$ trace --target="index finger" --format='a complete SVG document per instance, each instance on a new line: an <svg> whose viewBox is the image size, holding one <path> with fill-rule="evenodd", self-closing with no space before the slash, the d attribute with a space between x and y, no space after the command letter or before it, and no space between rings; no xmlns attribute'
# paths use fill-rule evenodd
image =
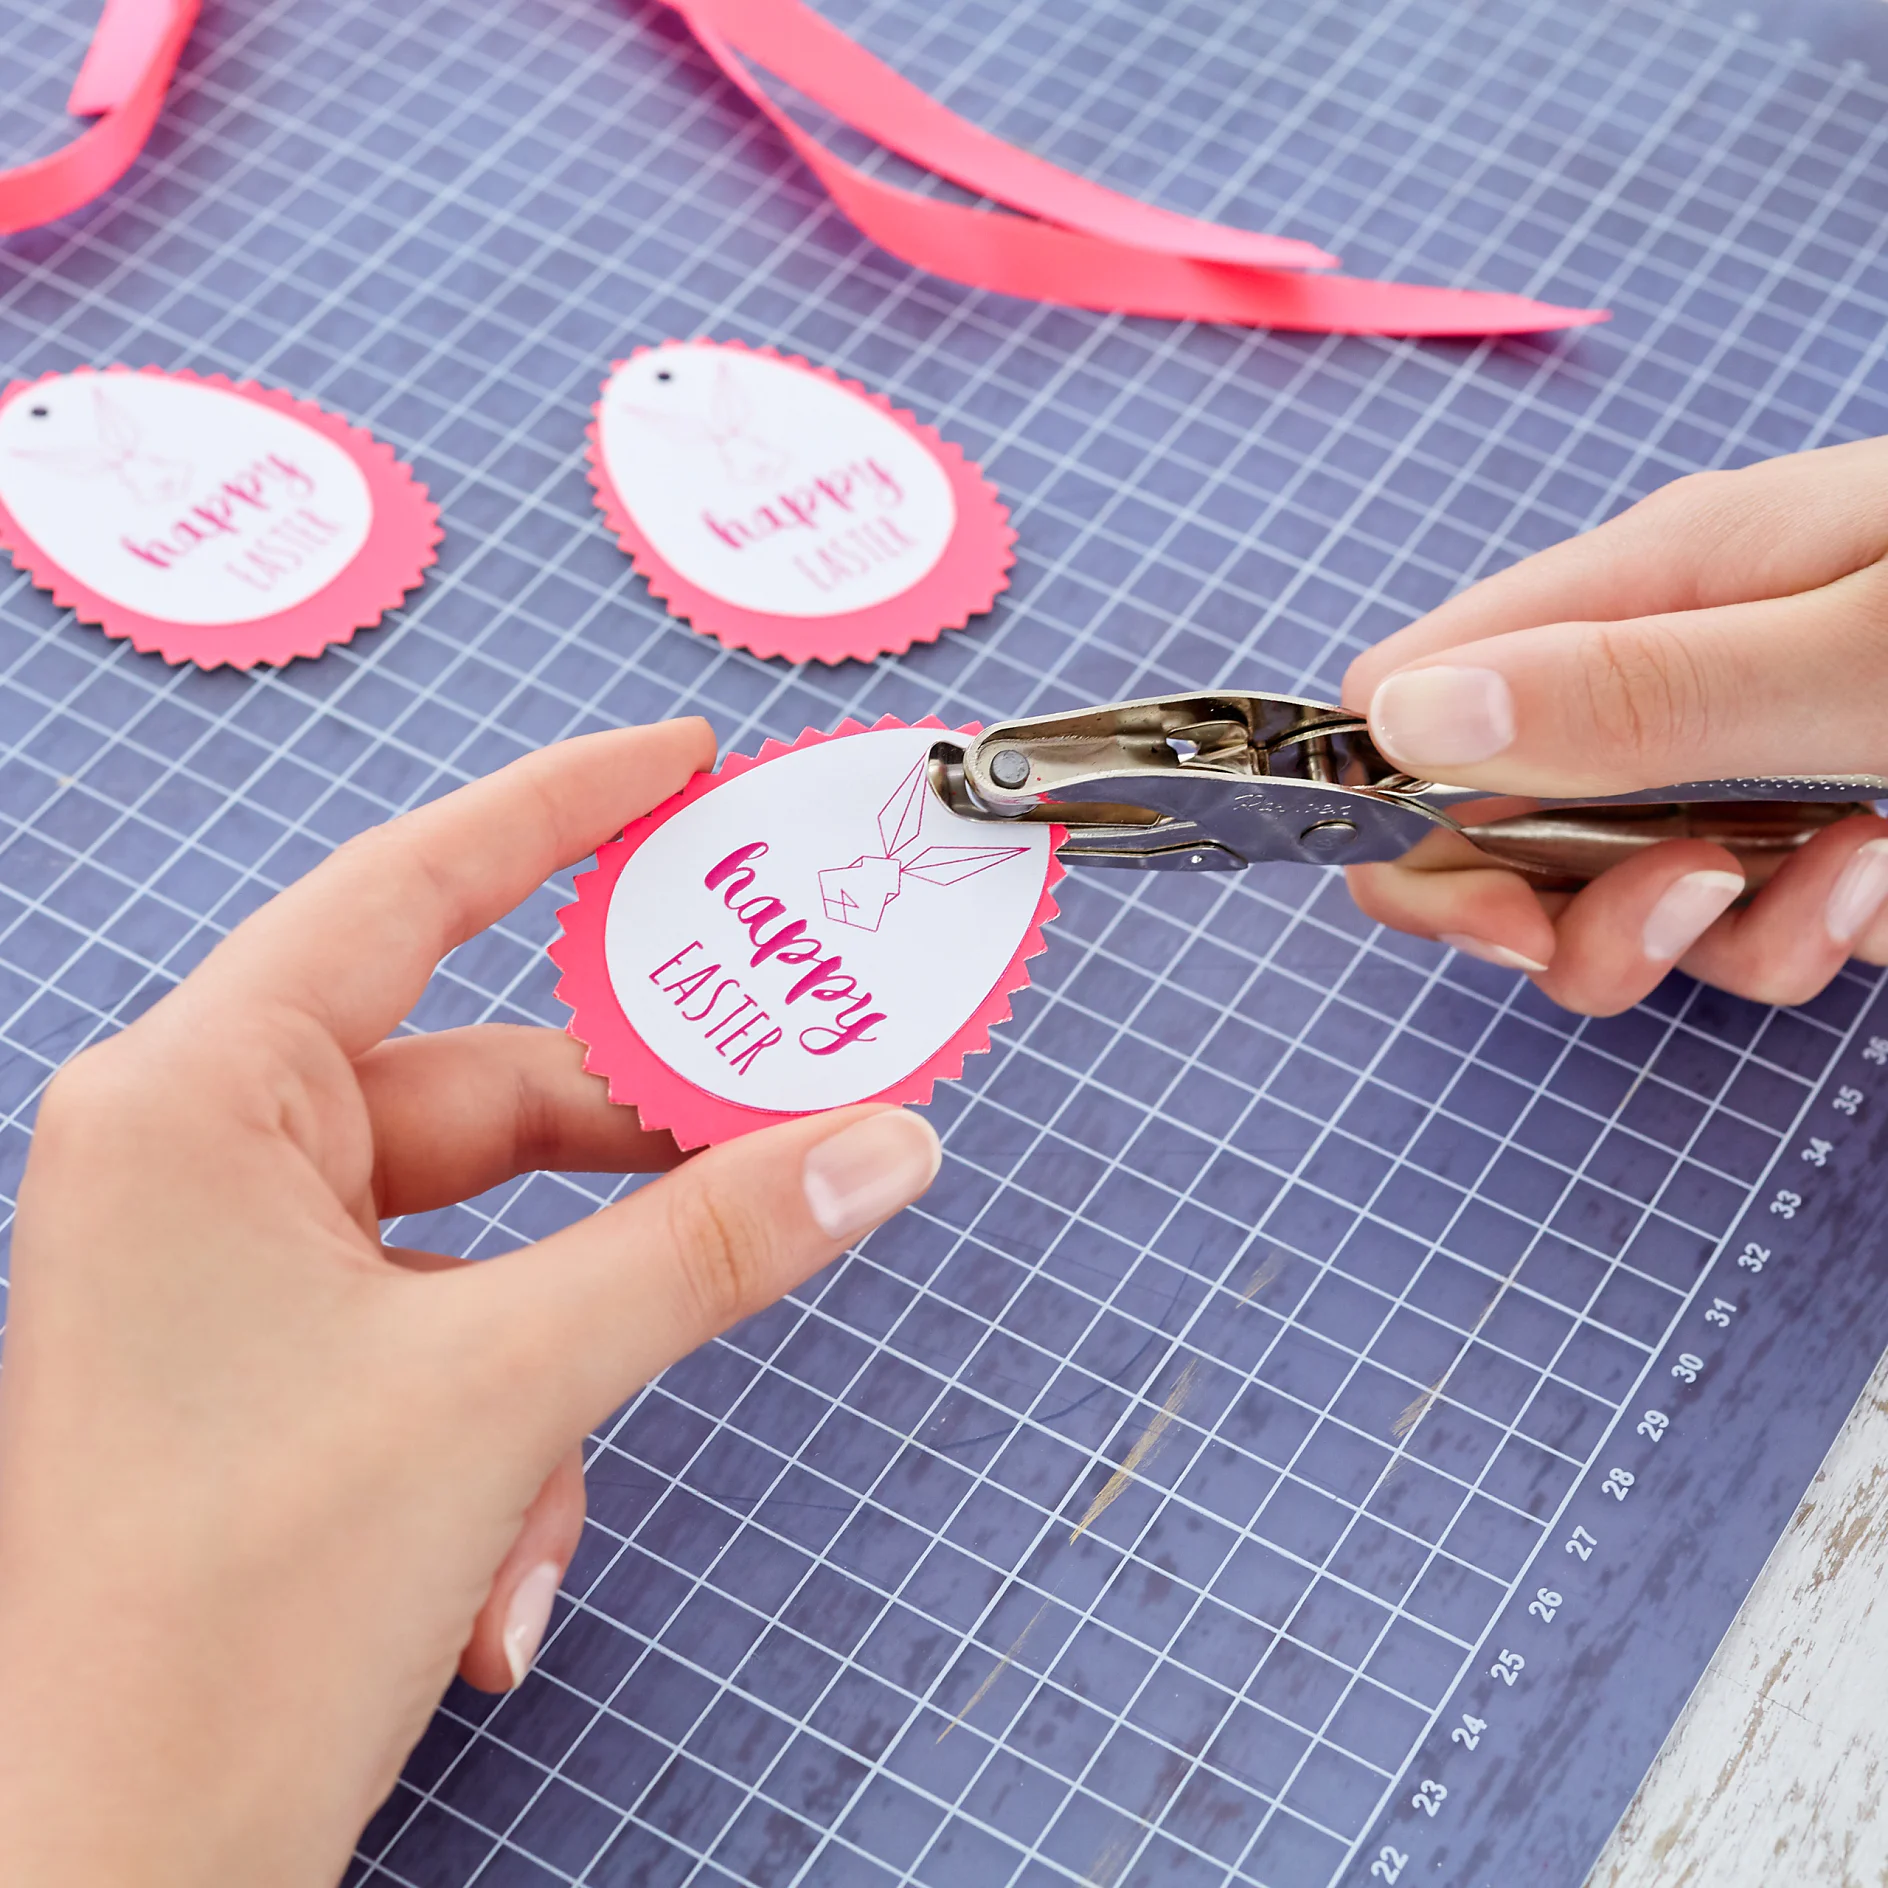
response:
<svg viewBox="0 0 1888 1888"><path fill-rule="evenodd" d="M384 1038L413 1007L440 958L523 902L553 872L583 857L713 762L716 743L706 721L689 719L583 736L548 747L352 840L238 926L181 988L209 993L220 1006L248 1004L299 1009L333 1037L351 1060Z"/></svg>
<svg viewBox="0 0 1888 1888"><path fill-rule="evenodd" d="M1835 582L1888 554L1888 511L1878 495L1888 465L1888 440L1868 440L1767 461L1741 470L1694 475L1662 488L1615 518L1484 579L1356 658L1345 677L1343 701L1362 713L1378 685L1393 671L1435 652L1511 632L1561 623L1607 623L1791 596Z"/></svg>

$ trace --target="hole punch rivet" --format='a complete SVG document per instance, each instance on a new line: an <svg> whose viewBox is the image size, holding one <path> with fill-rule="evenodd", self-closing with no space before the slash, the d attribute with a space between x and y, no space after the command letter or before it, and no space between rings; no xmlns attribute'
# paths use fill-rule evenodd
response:
<svg viewBox="0 0 1888 1888"><path fill-rule="evenodd" d="M1299 836L1300 849L1315 858L1325 858L1335 856L1348 848L1358 835L1358 827L1348 819L1337 818L1317 822L1303 830Z"/></svg>
<svg viewBox="0 0 1888 1888"><path fill-rule="evenodd" d="M1028 756L1019 749L1002 749L992 756L989 763L990 775L997 785L1007 789L1017 789L1025 785L1030 778L1031 766Z"/></svg>

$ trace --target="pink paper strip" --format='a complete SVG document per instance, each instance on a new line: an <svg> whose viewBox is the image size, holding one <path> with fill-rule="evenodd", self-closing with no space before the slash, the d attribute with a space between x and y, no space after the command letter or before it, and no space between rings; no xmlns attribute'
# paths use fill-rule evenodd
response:
<svg viewBox="0 0 1888 1888"><path fill-rule="evenodd" d="M1338 261L1309 242L1233 228L1148 205L1061 169L974 126L886 65L799 0L681 0L690 22L706 22L740 51L876 142L979 194L1066 228L1158 253L1255 267L1326 268Z"/></svg>
<svg viewBox="0 0 1888 1888"><path fill-rule="evenodd" d="M135 161L150 134L198 12L198 0L109 0L67 105L73 115L103 114L96 124L60 150L0 174L0 232L11 233L45 225L85 205L115 183Z"/></svg>
<svg viewBox="0 0 1888 1888"><path fill-rule="evenodd" d="M68 114L90 118L122 107L136 90L149 66L157 59L174 22L175 7L167 0L106 0L101 17L67 103Z"/></svg>
<svg viewBox="0 0 1888 1888"><path fill-rule="evenodd" d="M834 55L828 36L845 37L792 0L671 0L715 63L778 129L854 223L877 244L915 266L976 288L1105 312L1314 332L1430 336L1537 332L1604 321L1608 312L1559 307L1516 296L1236 266L1145 241L1146 222L1124 219L1118 206L1132 202L1070 177L1076 192L1045 195L1041 172L1057 170L969 127L933 99L920 114L906 100L907 84L849 39L850 55ZM742 63L747 52L841 118L900 153L1025 212L1054 201L1059 217L1080 216L1085 229L949 203L882 182L830 153L775 104ZM1159 212L1161 241L1174 244L1174 225L1195 221ZM953 119L970 137L940 135L940 120ZM1221 231L1221 237L1272 242L1251 232ZM1004 157L993 163L984 141Z"/></svg>

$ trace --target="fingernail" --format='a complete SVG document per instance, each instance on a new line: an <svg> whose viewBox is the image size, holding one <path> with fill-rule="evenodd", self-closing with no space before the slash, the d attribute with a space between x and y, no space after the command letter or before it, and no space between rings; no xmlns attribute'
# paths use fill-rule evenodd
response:
<svg viewBox="0 0 1888 1888"><path fill-rule="evenodd" d="M1392 675L1377 688L1369 706L1369 719L1379 744L1389 756L1409 771L1420 772L1476 763L1498 755L1513 742L1515 731L1513 701L1506 679L1496 672L1478 668L1442 666L1406 670Z"/></svg>
<svg viewBox="0 0 1888 1888"><path fill-rule="evenodd" d="M1642 946L1645 956L1655 961L1672 961L1682 955L1746 888L1741 874L1719 870L1692 872L1671 884L1656 902L1643 923Z"/></svg>
<svg viewBox="0 0 1888 1888"><path fill-rule="evenodd" d="M502 1637L503 1648L514 1689L521 1682L536 1655L550 1618L554 1599L562 1577L562 1567L549 1560L531 1568L519 1582L510 1599Z"/></svg>
<svg viewBox="0 0 1888 1888"><path fill-rule="evenodd" d="M1437 941L1454 950L1497 966L1530 974L1540 974L1548 968L1545 964L1531 959L1512 949L1464 934L1439 934Z"/></svg>
<svg viewBox="0 0 1888 1888"><path fill-rule="evenodd" d="M921 1195L935 1178L941 1163L941 1146L929 1123L914 1113L896 1109L858 1121L816 1145L805 1158L802 1181L809 1208L821 1228L835 1241L851 1241Z"/></svg>
<svg viewBox="0 0 1888 1888"><path fill-rule="evenodd" d="M1825 910L1825 925L1833 941L1847 945L1868 925L1888 898L1888 839L1875 839L1858 848L1846 863L1830 893Z"/></svg>

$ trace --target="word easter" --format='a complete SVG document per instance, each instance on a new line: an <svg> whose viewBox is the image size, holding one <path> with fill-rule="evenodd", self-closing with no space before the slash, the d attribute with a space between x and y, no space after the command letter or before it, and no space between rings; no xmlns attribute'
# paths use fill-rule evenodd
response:
<svg viewBox="0 0 1888 1888"><path fill-rule="evenodd" d="M810 1024L798 1033L798 1043L809 1055L828 1056L855 1043L876 1041L872 1026L886 1020L885 1013L871 1010L872 997L845 968L842 955L827 950L801 919L790 916L783 901L767 893L747 896L756 881L752 862L768 854L768 843L756 840L734 850L710 868L701 882L709 890L722 892L722 902L746 932L752 948L747 967L756 968L769 960L806 968L784 993L783 1005L807 1000L845 1007L836 1010L831 1024ZM731 1058L728 1053L742 1038L772 1020L742 989L737 978L722 977L699 1011L683 1008L723 971L719 960L697 969L687 961L704 946L697 938L649 973L650 980L673 998L686 1021L706 1026L710 1041L738 1073L748 1073L757 1054L784 1039L778 1027L756 1038ZM723 994L735 992L738 1006L725 1011L719 1008Z"/></svg>
<svg viewBox="0 0 1888 1888"><path fill-rule="evenodd" d="M673 998L684 1021L707 1025L704 1036L724 1059L739 1040L772 1021L769 1013L743 992L737 978L723 978L717 982L700 1010L692 1014L684 1007L723 967L717 962L698 969L683 969L671 982L663 983L663 976L703 949L700 940L694 940L649 973L649 980ZM756 1038L732 1058L731 1065L738 1074L748 1074L757 1055L784 1039L782 1030L775 1028ZM722 995L731 991L736 996L733 1008L717 1015Z"/></svg>
<svg viewBox="0 0 1888 1888"><path fill-rule="evenodd" d="M869 521L826 541L808 554L797 555L793 560L801 573L820 590L828 590L866 573L878 565L890 562L907 552L924 548L903 532L893 519Z"/></svg>
<svg viewBox="0 0 1888 1888"><path fill-rule="evenodd" d="M306 555L322 550L340 536L344 527L307 507L301 507L264 532L254 545L224 566L229 573L257 589L268 590L280 579L301 568Z"/></svg>

